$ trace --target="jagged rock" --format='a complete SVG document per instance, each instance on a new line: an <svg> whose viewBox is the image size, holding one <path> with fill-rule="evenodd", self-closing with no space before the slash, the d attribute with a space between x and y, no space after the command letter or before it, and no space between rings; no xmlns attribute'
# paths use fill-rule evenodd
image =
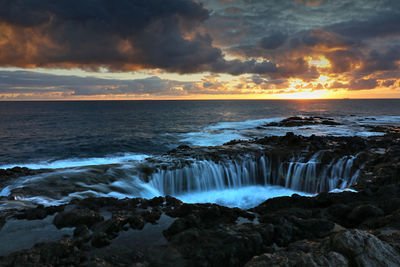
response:
<svg viewBox="0 0 400 267"><path fill-rule="evenodd" d="M135 215L133 215L128 218L128 219L130 226L133 229L143 229L145 223L143 218L141 216Z"/></svg>
<svg viewBox="0 0 400 267"><path fill-rule="evenodd" d="M0 259L1 266L79 266L84 259L80 250L69 241L63 241L59 242L43 243L36 245L31 249L13 253L6 257Z"/></svg>
<svg viewBox="0 0 400 267"><path fill-rule="evenodd" d="M400 254L388 244L382 241L372 234L358 230L347 230L339 233L333 236L330 241L333 250L345 255L354 266L400 266Z"/></svg>
<svg viewBox="0 0 400 267"><path fill-rule="evenodd" d="M105 221L100 222L93 226L92 229L95 233L95 235L98 231L100 233L104 233L110 237L113 238L118 234L129 221L128 217L123 217L119 216L117 217L113 217Z"/></svg>
<svg viewBox="0 0 400 267"><path fill-rule="evenodd" d="M6 182L6 181L10 179L19 177L23 176L27 176L39 174L44 172L48 172L52 171L47 169L35 170L29 169L25 167L15 167L11 168L5 169L0 169L0 183Z"/></svg>
<svg viewBox="0 0 400 267"><path fill-rule="evenodd" d="M141 215L146 222L153 223L153 224L157 222L157 221L161 216L161 210L155 209L151 210L148 210L141 213Z"/></svg>
<svg viewBox="0 0 400 267"><path fill-rule="evenodd" d="M339 137L296 136L290 133L281 137L267 137L250 141L234 141L221 147L193 148L182 147L168 154L174 167L184 166L190 162L179 157L205 158L217 162L222 159L234 159L244 153L251 153L256 156L271 155L272 162L289 161L295 152L307 159L318 150L326 150L321 160L324 165L344 155L363 153L354 163L355 168L366 164L355 187L360 192L322 193L314 197L291 196L271 199L248 211L211 204L187 204L171 196L159 197L148 200L139 198L131 199L98 198L76 199L59 208L39 206L35 209L13 210L1 215L0 223L6 223L9 218L39 220L50 214L58 213L54 220L56 227L75 227L73 236L64 237L63 241L45 243L28 250L17 252L5 257L0 257L0 266L15 262L21 265L52 266L66 265L71 266L103 266L153 264L152 257L171 253L173 261L165 263L174 266L242 266L248 262L248 266L352 266L398 266L400 246L400 211L399 206L400 186L400 153L392 136L367 138ZM156 167L164 168L165 162L155 159L145 161L150 165L149 174ZM126 240L136 242L134 246L123 251L117 251L126 245ZM22 195L33 194L32 188L16 190ZM146 231L158 234L151 245ZM356 226L375 235L359 230L347 230L342 227L352 228ZM144 228L145 222L154 224ZM129 224L134 231L126 231ZM153 248L160 242L160 247ZM140 255L141 251L149 254Z"/></svg>
<svg viewBox="0 0 400 267"><path fill-rule="evenodd" d="M43 205L39 205L35 208L33 208L20 211L22 212L17 213L15 217L18 219L35 220L39 220L44 218L48 216L48 215L52 215L57 212L60 212L64 210L64 206L58 206L44 207Z"/></svg>
<svg viewBox="0 0 400 267"><path fill-rule="evenodd" d="M86 209L75 209L68 211L64 211L56 215L56 216L53 221L54 225L58 228L69 227L73 227L81 225L85 225L89 227L89 228L96 223L99 222L103 221L104 219L101 215L96 212L92 210Z"/></svg>
<svg viewBox="0 0 400 267"><path fill-rule="evenodd" d="M349 266L348 262L346 258L340 254L332 252L326 254L318 253L306 253L301 251L299 252L284 252L272 254L268 253L258 256L254 257L251 261L246 264L245 267L265 267L269 266L280 267L304 266L311 267L332 266L337 267L347 267Z"/></svg>
<svg viewBox="0 0 400 267"><path fill-rule="evenodd" d="M371 266L400 266L400 254L388 244L380 240L374 235L358 230L346 230L335 234L319 242L300 241L292 244L285 249L279 250L273 253L266 253L255 257L244 266L248 267L277 266L287 267L294 266L349 266L357 266L362 267Z"/></svg>
<svg viewBox="0 0 400 267"><path fill-rule="evenodd" d="M336 122L332 119L330 118L316 117L290 117L278 122L272 122L262 126L265 127L294 127L308 125L316 125L320 124L325 125L330 125L334 126L337 125L341 125L341 123Z"/></svg>

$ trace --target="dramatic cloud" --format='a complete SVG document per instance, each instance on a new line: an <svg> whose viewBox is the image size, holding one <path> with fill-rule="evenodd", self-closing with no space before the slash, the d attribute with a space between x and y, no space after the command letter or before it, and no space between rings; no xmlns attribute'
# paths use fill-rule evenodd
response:
<svg viewBox="0 0 400 267"><path fill-rule="evenodd" d="M397 90L400 81L400 1L394 0L371 1L367 0L149 0L79 0L0 0L0 67L82 69L87 71L120 72L153 71L147 79L119 83L115 78L107 88L104 81L87 79L77 86L64 81L62 85L48 76L49 84L42 84L43 88L51 88L53 82L63 94L67 91L82 95L118 95L122 94L143 95L173 95L208 94L281 93L323 90L332 92L382 89ZM153 75L202 74L203 80L179 82L172 78L158 78ZM231 81L214 77L217 73L233 75ZM6 86L0 77L1 90L18 89Z"/></svg>
<svg viewBox="0 0 400 267"><path fill-rule="evenodd" d="M196 32L196 27L209 17L208 11L201 4L186 0L121 0L117 1L101 0L18 0L14 1L0 0L0 65L5 66L32 67L60 67L67 68L76 67L92 70L104 68L114 71L127 71L158 68L171 72L186 73L213 71L230 73L235 75L249 72L260 73L275 71L274 63L259 63L251 60L237 61L226 61L221 50L213 46L209 35Z"/></svg>
<svg viewBox="0 0 400 267"><path fill-rule="evenodd" d="M24 71L0 71L0 99L15 99L64 98L72 99L82 97L100 96L105 98L110 97L140 97L145 98L164 97L177 97L190 95L241 94L245 94L250 91L243 90L242 80L241 79L230 82L220 81L218 75L205 76L201 81L193 82L185 82L160 78L156 76L142 79L124 80L87 77L56 75ZM252 92L261 88L250 88Z"/></svg>

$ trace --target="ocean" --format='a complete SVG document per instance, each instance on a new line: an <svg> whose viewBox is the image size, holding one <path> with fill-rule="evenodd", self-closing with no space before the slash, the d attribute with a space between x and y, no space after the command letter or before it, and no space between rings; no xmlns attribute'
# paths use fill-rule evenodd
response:
<svg viewBox="0 0 400 267"><path fill-rule="evenodd" d="M159 156L180 145L199 146L218 146L235 139L249 139L271 135L285 135L287 131L307 136L313 135L358 136L382 135L382 133L369 131L363 125L400 125L400 100L396 99L356 100L345 99L341 100L228 100L196 101L101 101L25 102L0 102L0 168L9 168L17 166L35 169L60 169L58 176L64 178L63 183L58 184L54 181L54 173L50 175L44 174L32 179L21 178L11 182L0 191L0 196L7 196L13 189L33 184L38 180L53 179L52 185L47 185L47 191L59 186L59 191L69 183L79 184L79 192L74 189L61 198L37 195L20 199L43 204L62 203L76 197L99 196L130 197L150 197L162 194L157 192L143 194L127 193L116 189L115 183L126 181L126 177L120 180L118 175L113 176L112 182L103 182L100 174L90 183L79 181L74 172L91 169L93 177L93 165L102 168L111 164L118 164L127 168L149 157ZM228 188L219 191L219 200L215 199L216 191L182 194L181 198L188 202L208 202L225 203L229 206L247 206L239 203L248 201L249 197L257 198L257 204L267 196L289 195L294 192L284 188L251 187L232 191ZM332 118L342 125L310 125L295 127L259 127L272 122L276 122L291 116L319 116ZM99 184L108 185L99 188Z"/></svg>

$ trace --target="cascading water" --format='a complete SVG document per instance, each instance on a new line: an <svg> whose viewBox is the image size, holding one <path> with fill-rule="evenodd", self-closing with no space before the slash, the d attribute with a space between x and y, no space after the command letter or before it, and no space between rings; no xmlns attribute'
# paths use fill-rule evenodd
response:
<svg viewBox="0 0 400 267"><path fill-rule="evenodd" d="M294 157L288 162L276 160L266 154L259 157L246 157L230 160L216 162L209 160L197 161L189 165L179 169L165 170L160 169L149 178L149 185L164 195L170 194L177 195L185 193L194 192L240 188L245 186L262 185L277 185L299 191L310 193L315 193L332 190L337 188L342 189L355 183L358 176L358 170L353 170L353 162L356 156L346 156L335 159L328 164L321 163L322 152L318 152L312 156L309 160Z"/></svg>
<svg viewBox="0 0 400 267"><path fill-rule="evenodd" d="M232 206L246 208L254 207L268 198L294 194L312 194L345 188L355 183L359 172L354 163L355 156L346 156L330 159L331 154L324 158L326 151L322 151L311 156L299 155L287 158L284 154L280 155L273 153L268 154L250 153L245 156L237 157L232 159L221 157L219 161L207 160L197 160L181 158L159 158L154 160L129 163L122 165L111 165L93 166L64 169L53 172L24 177L14 180L0 191L0 196L10 196L17 201L27 201L47 205L67 203L74 198L99 197L141 197L150 198L162 195L172 195L188 203L211 202L227 206ZM164 168L172 165L176 167Z"/></svg>

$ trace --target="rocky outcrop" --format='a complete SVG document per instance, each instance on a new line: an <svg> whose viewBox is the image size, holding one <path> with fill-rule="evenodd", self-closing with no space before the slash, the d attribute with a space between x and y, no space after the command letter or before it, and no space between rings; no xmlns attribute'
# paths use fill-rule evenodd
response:
<svg viewBox="0 0 400 267"><path fill-rule="evenodd" d="M345 267L350 266L356 266L360 267L369 266L400 266L400 253L388 244L375 236L366 232L358 230L345 230L332 235L318 242L300 241L292 244L286 248L275 248L273 253L266 253L255 257L244 266L248 267L277 266L341 266Z"/></svg>
<svg viewBox="0 0 400 267"><path fill-rule="evenodd" d="M33 224L47 220L54 231L69 229L71 234L35 245L31 248L0 256L0 266L213 266L400 266L400 148L400 137L396 134L370 138L305 137L289 134L283 137L269 137L246 142L234 141L222 147L219 155L217 148L197 148L181 147L170 153L173 157L193 154L195 150L198 157L215 154L215 158L232 156L249 146L259 152L259 145L269 151L280 148L283 155L290 150L303 153L323 149L329 150L323 161L339 155L359 153L358 162L354 162L360 169L360 176L354 187L359 192L321 193L314 197L294 196L270 199L250 210L223 207L215 204L188 204L169 196L148 199L136 198L130 199L98 198L76 199L65 205L52 207L40 206L18 210L9 210L1 215L0 224L3 228L22 221L27 229ZM2 233L0 228L0 243L5 244ZM39 231L34 234L42 235L47 233ZM17 238L6 242L19 242Z"/></svg>
<svg viewBox="0 0 400 267"><path fill-rule="evenodd" d="M29 176L45 172L49 172L50 170L45 169L39 170L35 170L29 169L25 167L12 167L14 168L4 169L0 169L0 185L5 182L11 179L23 176Z"/></svg>
<svg viewBox="0 0 400 267"><path fill-rule="evenodd" d="M341 123L335 121L331 118L318 117L314 116L315 117L291 117L281 120L283 121L277 122L272 122L260 127L295 127L307 125L333 125L331 126L341 125Z"/></svg>

